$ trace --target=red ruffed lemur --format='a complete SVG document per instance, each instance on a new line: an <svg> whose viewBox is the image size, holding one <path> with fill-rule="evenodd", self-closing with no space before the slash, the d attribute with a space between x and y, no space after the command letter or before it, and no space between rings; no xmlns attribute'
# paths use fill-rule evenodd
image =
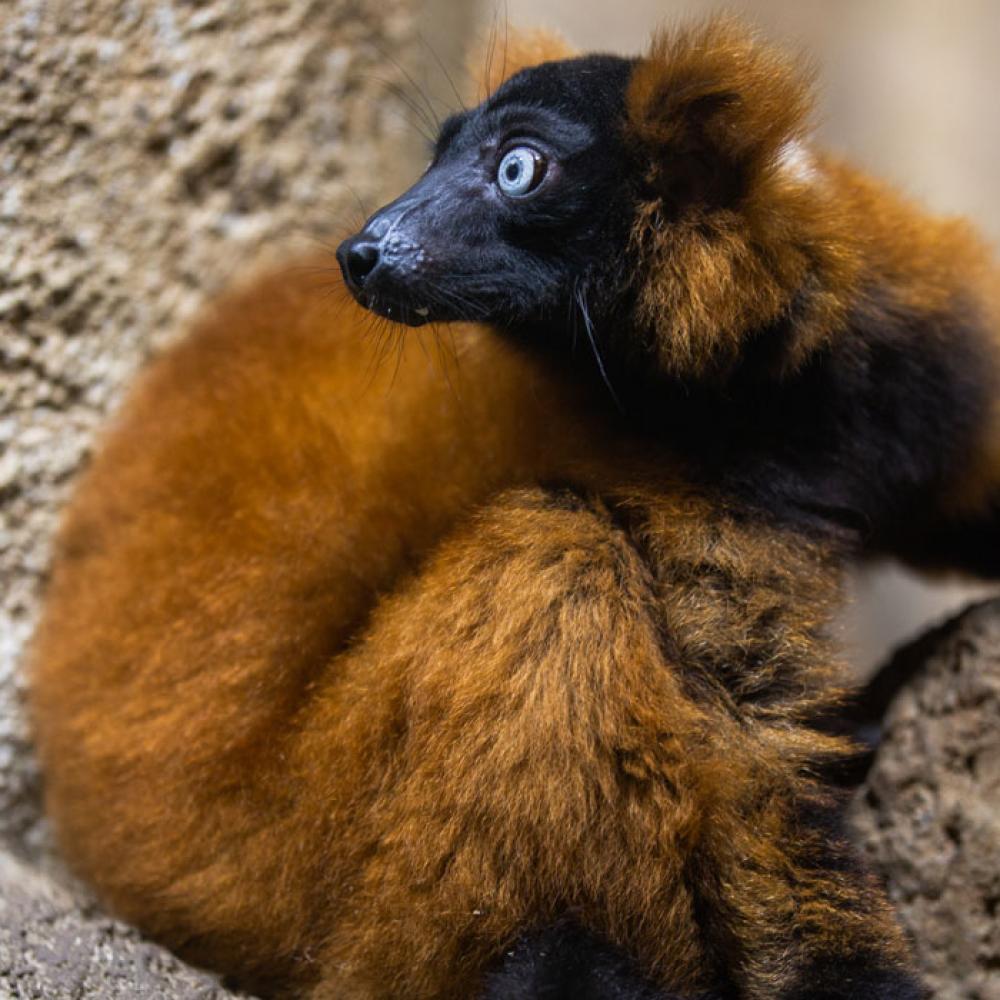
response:
<svg viewBox="0 0 1000 1000"><path fill-rule="evenodd" d="M923 994L882 890L855 857L840 826L840 797L821 776L850 746L812 725L838 698L837 650L828 633L847 563L872 552L989 575L999 572L998 271L967 224L932 218L812 145L806 73L733 21L659 34L644 57L573 56L551 40L515 40L485 102L446 121L425 174L337 251L346 290L333 310L308 276L287 271L258 279L214 306L140 381L83 478L60 535L46 611L32 652L33 708L50 812L66 856L115 911L186 956L264 994L331 1000L577 998L632 1000L915 1000ZM453 323L454 364L431 365L417 332L401 333L399 361L371 371L370 312L407 325Z"/></svg>

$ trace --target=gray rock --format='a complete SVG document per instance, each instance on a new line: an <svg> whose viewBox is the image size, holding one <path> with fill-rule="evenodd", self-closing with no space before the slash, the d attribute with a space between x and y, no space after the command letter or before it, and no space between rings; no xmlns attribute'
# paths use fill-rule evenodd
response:
<svg viewBox="0 0 1000 1000"><path fill-rule="evenodd" d="M372 204L399 185L404 164L417 162L405 104L394 92L403 76L395 64L413 43L416 0L275 0L264 5L218 0L190 3L179 0L8 0L0 5L0 840L36 852L43 836L38 823L37 778L19 705L20 683L15 669L36 613L57 511L101 423L139 363L176 334L198 303L260 256L290 257L319 249L310 236L324 237L358 218L358 200Z"/></svg>
<svg viewBox="0 0 1000 1000"><path fill-rule="evenodd" d="M937 1000L1000 1000L1000 599L981 604L900 652L879 678L901 686L885 718L882 743L866 783L854 803L853 820L862 847L888 883L890 894Z"/></svg>
<svg viewBox="0 0 1000 1000"><path fill-rule="evenodd" d="M22 680L17 668L38 608L56 515L100 425L140 363L177 333L199 303L259 257L287 258L319 249L310 236L328 237L357 220L360 202L373 205L402 184L415 144L405 101L394 92L404 78L397 65L413 41L415 0L271 0L266 5L228 0L3 0L0 4L0 998L219 998L230 995L127 928L102 916L82 890L39 871L48 843L38 804L38 775L21 706Z"/></svg>
<svg viewBox="0 0 1000 1000"><path fill-rule="evenodd" d="M54 884L51 880L9 856L0 854L0 997L22 1000L187 1000L235 1000L237 995L222 989L214 978L188 967L162 949L142 940L137 931L102 915L95 907Z"/></svg>

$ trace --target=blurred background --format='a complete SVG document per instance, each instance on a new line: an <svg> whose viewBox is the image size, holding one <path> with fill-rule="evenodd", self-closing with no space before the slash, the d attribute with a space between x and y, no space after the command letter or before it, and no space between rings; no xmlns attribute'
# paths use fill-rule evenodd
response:
<svg viewBox="0 0 1000 1000"><path fill-rule="evenodd" d="M753 21L770 37L811 55L818 69L819 95L816 118L819 140L939 211L972 216L995 245L1000 245L1000 8L998 0L730 0L725 4L700 0L508 0L503 4L433 0L423 13L426 36L448 51L453 12L462 10L460 24L482 43L493 31L502 39L505 18L513 25L544 26L558 30L580 49L641 54L654 26L705 16L721 9L736 11ZM887 564L856 573L841 633L852 661L863 674L882 661L893 646L974 599L997 590L952 579L929 581ZM438 101L455 103L449 85L431 72L427 82Z"/></svg>

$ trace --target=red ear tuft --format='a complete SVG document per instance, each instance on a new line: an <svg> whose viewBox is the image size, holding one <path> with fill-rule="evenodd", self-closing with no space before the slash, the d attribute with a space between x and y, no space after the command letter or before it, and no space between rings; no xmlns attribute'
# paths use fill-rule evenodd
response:
<svg viewBox="0 0 1000 1000"><path fill-rule="evenodd" d="M711 199L744 192L760 172L772 166L783 145L804 133L811 104L811 72L801 62L761 42L749 28L734 18L721 17L684 29L656 33L648 55L639 61L629 86L627 105L629 135L650 153L650 181L667 196Z"/></svg>
<svg viewBox="0 0 1000 1000"><path fill-rule="evenodd" d="M523 69L546 62L571 58L579 54L561 35L546 29L514 29L505 30L494 30L485 44L473 50L467 61L468 71L476 89L475 98L481 100L490 95L507 80Z"/></svg>

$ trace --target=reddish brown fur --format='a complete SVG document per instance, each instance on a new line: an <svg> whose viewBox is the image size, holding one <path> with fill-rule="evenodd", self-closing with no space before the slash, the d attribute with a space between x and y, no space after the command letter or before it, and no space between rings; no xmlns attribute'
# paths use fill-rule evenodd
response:
<svg viewBox="0 0 1000 1000"><path fill-rule="evenodd" d="M371 353L356 306L345 304L337 322L302 280L281 276L226 301L146 376L82 484L63 532L46 617L35 646L34 703L51 812L67 855L116 910L187 955L258 985L317 982L317 997L462 996L501 945L527 923L570 906L674 985L696 984L704 945L695 937L686 864L704 852L762 939L807 912L781 843L796 799L819 794L799 770L839 747L788 723L823 701L832 658L820 634L837 589L823 553L735 521L643 463L587 421L573 393L484 330L461 328L454 389L410 340L394 377L388 364L367 384ZM694 670L694 695L674 669L682 662L726 665L752 654L763 670L746 688L801 674L793 695L748 710L751 731L707 671ZM562 505L524 482L566 477L613 492L649 538L643 560L603 508ZM791 974L764 949L747 982ZM670 620L676 649L664 650L655 623ZM709 572L742 588L705 589Z"/></svg>
<svg viewBox="0 0 1000 1000"><path fill-rule="evenodd" d="M689 211L671 218L669 199L651 198L640 210L632 235L648 278L640 292L639 315L655 332L653 348L664 370L686 377L723 376L737 363L748 336L794 309L798 325L781 364L792 372L842 332L850 304L873 288L889 295L902 313L949 315L975 310L978 325L989 339L983 350L997 365L1000 322L1000 278L991 249L965 219L936 217L809 142L810 72L800 63L762 44L738 22L723 17L689 29L656 35L650 53L634 74L628 96L628 132L635 143L661 149L648 178L654 191L676 185L675 166L693 152L699 165L711 150L735 166L746 179L745 195L732 211ZM982 425L978 445L964 457L961 474L947 484L930 519L948 523L991 517L1000 489L1000 403ZM786 168L780 155L792 142L808 159L809 178Z"/></svg>
<svg viewBox="0 0 1000 1000"><path fill-rule="evenodd" d="M655 191L676 184L672 169L689 157L719 153L744 179L746 194L731 211L689 212L677 220L666 217L664 203L651 199L635 222L634 237L649 276L640 299L641 314L658 332L659 359L665 368L687 377L733 366L747 337L786 312L794 300L803 318L786 362L793 369L839 332L850 304L864 286L884 283L899 295L902 306L925 312L953 308L956 296L967 288L978 302L984 300L983 278L996 282L989 253L967 223L930 217L850 167L809 146L807 125L811 102L807 74L800 65L760 43L737 22L723 19L693 29L657 35L649 56L634 74L629 93L629 131L635 142L661 150L649 179ZM782 165L781 152L793 142L813 161L808 182Z"/></svg>
<svg viewBox="0 0 1000 1000"><path fill-rule="evenodd" d="M895 960L905 951L885 905L866 880L834 877L814 865L818 834L800 822L802 810L826 801L810 771L845 748L801 723L833 698L837 668L825 628L838 601L840 554L745 519L689 485L670 457L601 423L586 393L481 327L455 328L458 363L436 367L410 332L398 358L372 372L366 317L342 295L332 309L304 277L287 274L259 279L219 304L141 380L82 482L61 534L46 614L33 651L33 703L49 808L67 856L115 910L185 954L258 987L338 999L470 996L489 963L522 928L569 911L636 957L663 984L692 990L723 959L746 998L771 997L832 946L844 957L878 950ZM684 104L728 87L741 95L698 141L723 142L735 132L757 135L732 150L754 169L749 211L719 222L711 240L692 221L666 241L652 202L635 237L649 269L643 309L662 320L660 362L672 372L731 365L750 317L766 320L785 308L809 257L822 259L825 282L809 291L807 333L787 361L792 367L836 333L850 292L874 267L916 304L943 303L982 270L980 250L957 225L924 221L883 190L817 154L822 183L809 188L775 167L775 153L804 127L805 89L788 65L756 50L728 24L658 40L630 91L631 123L644 142L688 144ZM695 918L704 908L727 915L728 936L705 940ZM571 481L574 493L539 485Z"/></svg>

